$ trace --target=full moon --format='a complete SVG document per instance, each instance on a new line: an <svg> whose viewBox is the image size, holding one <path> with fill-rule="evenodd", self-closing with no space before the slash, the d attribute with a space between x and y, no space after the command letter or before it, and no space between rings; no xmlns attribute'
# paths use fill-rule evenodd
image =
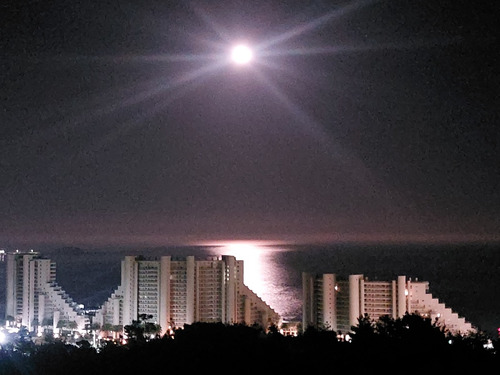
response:
<svg viewBox="0 0 500 375"><path fill-rule="evenodd" d="M237 64L241 65L249 63L252 60L253 54L250 48L244 45L237 45L232 49L231 56L232 61Z"/></svg>

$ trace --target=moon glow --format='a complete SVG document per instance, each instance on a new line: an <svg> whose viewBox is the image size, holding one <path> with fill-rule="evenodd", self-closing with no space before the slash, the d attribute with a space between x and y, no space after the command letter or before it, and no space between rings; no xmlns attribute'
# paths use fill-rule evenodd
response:
<svg viewBox="0 0 500 375"><path fill-rule="evenodd" d="M242 65L247 64L252 60L253 56L252 50L248 47L245 45L236 45L232 50L231 55L231 59L235 64Z"/></svg>

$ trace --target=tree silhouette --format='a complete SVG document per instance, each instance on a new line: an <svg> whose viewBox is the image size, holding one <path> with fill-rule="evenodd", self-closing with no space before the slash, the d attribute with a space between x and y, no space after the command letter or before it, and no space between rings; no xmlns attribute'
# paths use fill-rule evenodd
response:
<svg viewBox="0 0 500 375"><path fill-rule="evenodd" d="M132 344L139 343L143 343L156 336L157 336L161 329L160 325L146 321L153 318L153 315L141 314L138 316L138 320L133 320L131 325L125 325L124 330L128 340Z"/></svg>
<svg viewBox="0 0 500 375"><path fill-rule="evenodd" d="M283 336L274 327L267 334L260 328L240 324L228 325L220 323L193 323L175 331L175 339L165 336L160 339L148 339L150 330L147 326L150 316L139 316L137 321L125 328L130 333L129 344L125 345L109 342L98 350L90 346L90 342L82 340L73 345L57 340L50 344L39 345L29 352L22 352L17 348L0 349L0 374L75 375L122 373L164 373L168 372L177 373L199 373L207 370L207 366L222 359L227 369L237 369L238 374L273 373L333 373L366 374L382 372L386 374L409 373L413 374L484 373L497 373L500 363L498 340L493 341L493 350L484 349L482 335L468 336L451 335L431 320L417 315L407 314L399 318L383 317L374 321L366 315L359 318L359 324L353 327L352 342L338 341L336 332L311 328L297 337Z"/></svg>

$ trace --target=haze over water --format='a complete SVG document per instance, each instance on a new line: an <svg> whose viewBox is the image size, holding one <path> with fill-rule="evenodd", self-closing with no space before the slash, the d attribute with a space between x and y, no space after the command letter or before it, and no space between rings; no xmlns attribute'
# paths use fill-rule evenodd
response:
<svg viewBox="0 0 500 375"><path fill-rule="evenodd" d="M193 255L200 259L222 255L233 255L244 262L244 283L286 320L301 319L302 300L301 272L335 273L341 276L357 273L363 274L371 279L390 280L400 275L429 282L430 291L435 297L483 331L493 334L500 325L500 265L500 245L357 245L353 244L331 245L257 245L250 243L239 242L222 244L219 246L149 247L81 248L62 248L46 246L35 250L57 262L57 281L75 301L89 307L96 307L103 303L120 283L120 262L125 255L143 255L153 257L164 255L179 257ZM5 315L5 290L2 286L0 290L0 315ZM0 279L4 280L5 263L0 263Z"/></svg>

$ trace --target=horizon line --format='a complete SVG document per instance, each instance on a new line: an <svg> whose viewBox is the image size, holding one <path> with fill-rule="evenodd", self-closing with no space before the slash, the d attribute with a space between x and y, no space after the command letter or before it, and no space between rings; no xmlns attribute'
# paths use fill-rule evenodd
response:
<svg viewBox="0 0 500 375"><path fill-rule="evenodd" d="M0 249L22 247L26 246L31 248L39 246L82 247L166 247L170 246L175 247L191 246L198 247L212 247L234 245L272 246L313 246L351 244L366 245L440 245L481 244L500 245L500 234L482 234L472 233L468 234L458 233L410 234L397 234L381 233L377 234L361 233L323 233L319 234L307 234L264 236L237 235L227 236L179 236L157 235L111 235L107 236L57 235L35 235L18 238L3 238L0 234Z"/></svg>

